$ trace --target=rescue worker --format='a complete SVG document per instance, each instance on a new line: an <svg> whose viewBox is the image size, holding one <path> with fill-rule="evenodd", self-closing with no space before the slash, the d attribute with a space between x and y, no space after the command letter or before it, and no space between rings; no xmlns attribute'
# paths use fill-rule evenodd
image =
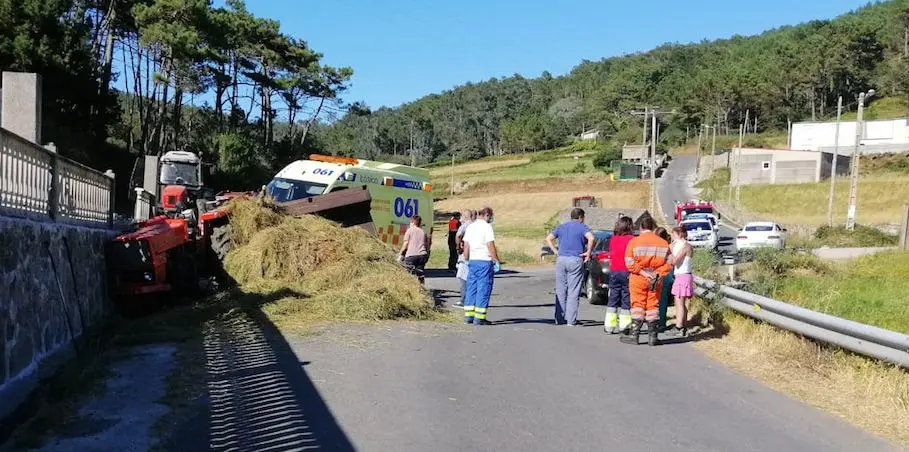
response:
<svg viewBox="0 0 909 452"><path fill-rule="evenodd" d="M499 266L499 262L492 223L494 218L492 209L486 206L479 213L476 219L467 227L464 237L464 256L468 264L467 291L467 298L464 302L465 323L472 323L476 325L483 325L490 324L487 320L488 307L493 285L494 275Z"/></svg>
<svg viewBox="0 0 909 452"><path fill-rule="evenodd" d="M609 288L606 314L604 324L604 330L610 334L617 334L620 330L626 333L632 322L629 289L629 273L624 257L629 243L634 238L633 229L633 220L627 216L621 216L615 225L613 234L609 241L609 250L610 256L616 256L610 262Z"/></svg>
<svg viewBox="0 0 909 452"><path fill-rule="evenodd" d="M641 234L629 242L625 254L625 261L631 275L629 279L629 289L631 301L632 330L630 336L623 336L620 341L637 345L643 323L647 321L649 337L648 342L651 346L657 345L658 333L658 307L660 292L662 288L662 278L673 268L669 260L670 248L667 242L654 233L656 223L652 217L646 217L640 221Z"/></svg>

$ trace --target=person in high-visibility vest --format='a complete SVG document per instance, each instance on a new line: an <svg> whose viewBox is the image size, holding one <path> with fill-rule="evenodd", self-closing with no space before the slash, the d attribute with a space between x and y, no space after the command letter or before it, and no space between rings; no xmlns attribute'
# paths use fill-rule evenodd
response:
<svg viewBox="0 0 909 452"><path fill-rule="evenodd" d="M620 341L637 345L644 321L648 323L649 345L657 345L659 328L657 324L659 312L659 297L662 286L662 278L673 268L669 260L670 247L667 242L654 233L656 223L652 217L645 217L640 224L641 231L639 236L630 241L625 251L625 261L631 275L629 279L629 289L631 301L632 330L630 336L623 336Z"/></svg>
<svg viewBox="0 0 909 452"><path fill-rule="evenodd" d="M487 319L488 307L494 280L494 275L499 268L499 261L492 224L494 216L491 208L486 207L479 211L477 218L467 228L463 239L464 243L464 256L468 264L467 289L467 298L464 302L465 323L472 323L476 325L485 325L489 324Z"/></svg>
<svg viewBox="0 0 909 452"><path fill-rule="evenodd" d="M627 216L621 216L617 222L609 242L610 266L609 287L606 314L604 324L604 330L610 334L616 334L620 331L626 331L632 324L629 285L630 274L624 259L625 253L629 243L634 238L633 229L633 220Z"/></svg>

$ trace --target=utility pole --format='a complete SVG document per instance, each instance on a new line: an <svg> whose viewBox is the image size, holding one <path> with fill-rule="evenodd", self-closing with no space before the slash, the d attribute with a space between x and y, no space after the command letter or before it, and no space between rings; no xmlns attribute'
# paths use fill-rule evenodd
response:
<svg viewBox="0 0 909 452"><path fill-rule="evenodd" d="M651 181L649 207L652 213L656 208L656 200L655 181L657 146L659 129L657 121L657 115L662 114L675 114L677 110L665 111L660 111L658 106L646 106L643 113L645 119L644 126L643 145L647 147L646 131L647 133L647 120L649 116L651 124L650 126L651 138L648 153L648 162L650 173L650 183ZM641 111L633 111L629 114L636 115L641 114Z"/></svg>
<svg viewBox="0 0 909 452"><path fill-rule="evenodd" d="M414 122L412 118L411 117L410 124L410 144L411 162L411 166L416 166L415 157L414 141L413 130Z"/></svg>
<svg viewBox="0 0 909 452"><path fill-rule="evenodd" d="M833 226L833 216L835 192L836 174L839 146L840 125L842 110L842 96L838 96L837 112L837 116L835 128L834 151L832 159L832 163L830 173L830 186L828 198L828 226Z"/></svg>
<svg viewBox="0 0 909 452"><path fill-rule="evenodd" d="M743 133L747 134L748 133L747 128L749 127L750 121L749 122L750 114L750 110L749 108L746 112L743 130L745 131ZM741 147L741 144L738 146Z"/></svg>
<svg viewBox="0 0 909 452"><path fill-rule="evenodd" d="M742 124L738 149L735 160L735 169L734 169L736 177L734 207L736 208L740 208L741 187L742 183L741 176L741 161L744 131L748 128L747 122Z"/></svg>
<svg viewBox="0 0 909 452"><path fill-rule="evenodd" d="M864 104L865 100L875 94L875 90L871 89L866 93L859 93L856 127L856 134L852 160L851 183L850 188L849 205L847 215L846 228L851 231L854 230L856 218L857 188L860 154L860 143L864 134L863 115Z"/></svg>
<svg viewBox="0 0 909 452"><path fill-rule="evenodd" d="M650 201L649 205L651 214L656 211L655 200L655 179L657 134L657 113L654 109L652 113L652 124L651 129L652 135L650 151L650 160L649 164L650 168Z"/></svg>
<svg viewBox="0 0 909 452"><path fill-rule="evenodd" d="M454 152L452 152L452 156L451 177L450 188L451 192L451 196L454 196L454 185L455 163L455 156Z"/></svg>
<svg viewBox="0 0 909 452"><path fill-rule="evenodd" d="M696 175L695 182L700 182L700 160L701 148L703 131L704 127L701 124L698 129L698 134L697 151L695 175Z"/></svg>
<svg viewBox="0 0 909 452"><path fill-rule="evenodd" d="M713 137L711 155L711 174L716 168L715 156L716 146L716 141L717 125L711 126L708 125L708 131L712 126L713 132Z"/></svg>
<svg viewBox="0 0 909 452"><path fill-rule="evenodd" d="M729 201L735 207L737 207L736 201L733 197L733 190L735 190L735 196L738 197L739 187L741 183L738 171L740 167L739 162L741 155L741 149L743 145L743 139L747 122L740 125L738 146L735 153L731 153L734 157L734 161L730 163Z"/></svg>
<svg viewBox="0 0 909 452"><path fill-rule="evenodd" d="M643 134L642 141L642 145L646 146L647 142L648 123L649 107L645 107L644 111Z"/></svg>

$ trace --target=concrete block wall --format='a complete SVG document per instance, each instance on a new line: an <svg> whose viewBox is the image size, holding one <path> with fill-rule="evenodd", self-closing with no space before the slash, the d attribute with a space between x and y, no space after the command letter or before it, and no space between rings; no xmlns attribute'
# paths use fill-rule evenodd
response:
<svg viewBox="0 0 909 452"><path fill-rule="evenodd" d="M727 168L729 165L729 153L724 153L719 155L701 155L698 167L698 180L709 178L713 171L713 170L721 168Z"/></svg>
<svg viewBox="0 0 909 452"><path fill-rule="evenodd" d="M0 418L4 417L23 402L42 376L52 370L54 358L72 349L71 338L81 336L83 329L98 324L110 310L105 271L104 244L113 236L111 231L0 217Z"/></svg>

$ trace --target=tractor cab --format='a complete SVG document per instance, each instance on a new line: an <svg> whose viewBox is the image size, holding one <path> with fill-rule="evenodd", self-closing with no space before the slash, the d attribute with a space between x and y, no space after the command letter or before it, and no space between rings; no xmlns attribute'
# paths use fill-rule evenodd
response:
<svg viewBox="0 0 909 452"><path fill-rule="evenodd" d="M203 174L204 166L200 158L193 153L182 151L171 151L164 154L159 161L158 181L160 192L160 208L163 214L171 218L182 217L188 220L192 225L196 224L199 218L199 214L207 210L206 201L213 197L203 185Z"/></svg>

